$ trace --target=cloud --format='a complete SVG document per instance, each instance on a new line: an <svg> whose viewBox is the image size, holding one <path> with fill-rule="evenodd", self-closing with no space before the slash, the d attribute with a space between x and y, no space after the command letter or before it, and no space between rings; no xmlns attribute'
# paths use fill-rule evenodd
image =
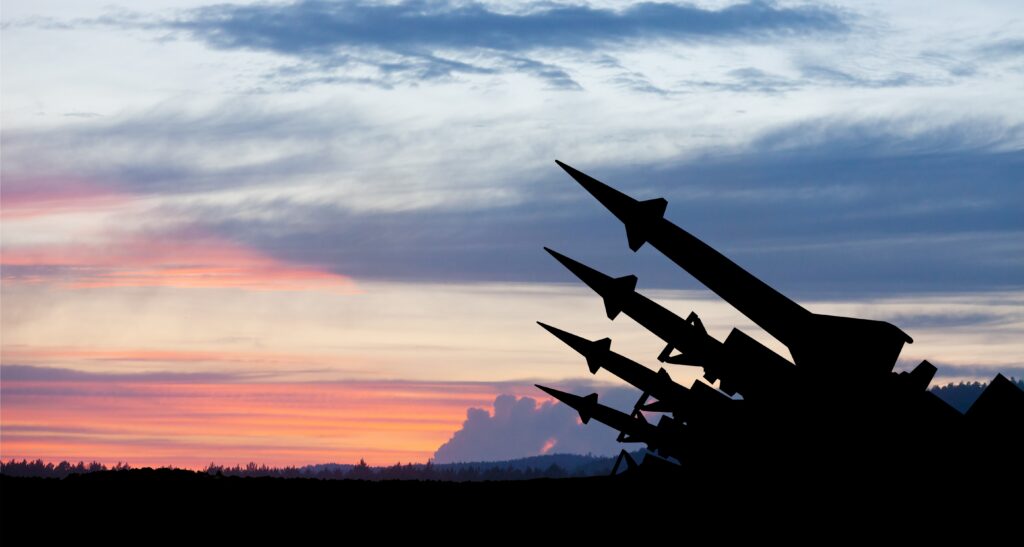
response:
<svg viewBox="0 0 1024 547"><path fill-rule="evenodd" d="M1024 39L1014 38L1009 38L992 42L978 47L976 51L983 57L992 58L1001 58L1018 59L1024 56Z"/></svg>
<svg viewBox="0 0 1024 547"><path fill-rule="evenodd" d="M960 313L953 310L944 310L941 314L931 313L903 314L888 315L885 320L898 325L905 329L933 329L967 327L983 327L1001 324L1012 323L1014 317L996 313Z"/></svg>
<svg viewBox="0 0 1024 547"><path fill-rule="evenodd" d="M595 454L608 455L633 446L616 442L617 431L595 421L585 425L579 422L578 413L560 402L546 400L539 403L532 397L520 397L504 394L495 398L493 414L482 408L469 408L462 427L445 443L438 448L433 459L436 463L506 460L549 453ZM634 390L623 388L611 388L603 391L598 399L602 404L629 411L640 394ZM581 394L590 393L586 386L574 388Z"/></svg>
<svg viewBox="0 0 1024 547"><path fill-rule="evenodd" d="M295 3L225 4L189 9L177 17L155 21L120 11L91 21L79 21L77 25L111 25L186 33L216 49L263 51L300 60L275 74L269 84L282 85L293 88L318 83L359 82L385 86L448 78L462 74L524 73L539 78L555 88L579 90L580 86L564 68L526 55L539 50L589 51L631 44L669 41L686 42L726 40L757 41L820 33L840 33L848 30L850 15L832 8L809 6L782 7L769 2L754 1L712 10L689 4L641 2L617 9L585 5L567 5L544 2L522 5L512 11L496 9L482 3L412 0L394 3L300 1Z"/></svg>
<svg viewBox="0 0 1024 547"><path fill-rule="evenodd" d="M282 262L259 251L193 228L172 232L131 234L98 244L58 244L5 247L2 259L4 282L62 282L73 288L130 287L230 288L253 290L313 290L348 293L356 290L351 280L343 275L312 267Z"/></svg>
<svg viewBox="0 0 1024 547"><path fill-rule="evenodd" d="M65 214L73 212L108 209L127 202L131 197L111 187L80 178L68 177L45 178L41 177L6 177L1 191L0 214L5 219L20 219Z"/></svg>
<svg viewBox="0 0 1024 547"><path fill-rule="evenodd" d="M350 367L346 368L339 366L339 356L314 353L286 353L269 350L140 348L133 347L28 346L21 344L5 344L2 351L3 377L8 380L43 381L146 382L197 383L203 382L286 381L309 378L324 379L324 375L374 376L374 371ZM59 368L63 365L77 367L89 367L90 371L76 368ZM135 372L114 373L110 368ZM153 371L152 368L162 368L175 372ZM210 372L210 368L230 369Z"/></svg>
<svg viewBox="0 0 1024 547"><path fill-rule="evenodd" d="M153 372L131 373L100 373L61 368L9 364L5 363L0 369L4 382L29 383L98 382L102 383L119 382L146 383L226 383L242 381L253 378L247 374L191 372ZM9 355L5 353L5 361L10 361Z"/></svg>
<svg viewBox="0 0 1024 547"><path fill-rule="evenodd" d="M727 73L729 81L695 81L685 82L686 85L707 88L724 91L737 92L777 93L795 90L803 87L804 82L794 79L770 73L754 67L744 67L731 70Z"/></svg>
<svg viewBox="0 0 1024 547"><path fill-rule="evenodd" d="M871 88L894 87L901 87L913 85L923 85L930 82L921 77L910 73L902 72L894 73L877 77L860 76L832 67L811 64L807 64L800 68L802 78L809 83L817 82L848 87L864 87Z"/></svg>
<svg viewBox="0 0 1024 547"><path fill-rule="evenodd" d="M587 56L591 51L653 43L764 42L799 36L846 33L854 16L835 7L785 6L758 0L711 9L685 3L637 2L618 9L600 6L538 2L502 9L482 3L441 0L408 0L395 3L353 2L338 3L312 0L287 3L221 4L182 10L175 15L155 16L111 7L100 17L65 20L38 16L4 22L5 27L68 30L87 28L113 28L159 33L161 41L184 34L217 49L268 52L294 61L267 74L263 85L279 90L292 90L315 84L358 83L389 87L433 80L448 80L460 75L526 74L544 81L551 89L582 89L566 67L536 58L543 52L565 52ZM641 85L637 89L654 92L658 87Z"/></svg>
<svg viewBox="0 0 1024 547"><path fill-rule="evenodd" d="M670 201L668 217L793 296L941 291L957 292L1017 287L1023 277L1020 210L1024 205L1018 174L1024 166L1024 125L986 118L944 119L912 114L895 118L819 117L765 128L733 145L692 147L641 162L627 151L588 161L558 151L576 151L575 140L525 128L529 146L510 146L504 136L525 129L512 120L471 117L439 128L427 123L401 130L348 109L271 110L241 101L208 115L162 108L141 116L97 121L59 130L5 131L5 188L30 188L36 165L47 165L53 181L72 171L85 180L101 180L117 195L167 198L146 212L147 221L163 218L200 227L213 237L241 244L271 259L360 279L457 282L466 281L570 282L540 249L551 245L611 273L637 273L646 287L699 288L646 248L634 256L624 249L621 226L550 162L553 155L639 198L664 197ZM25 277L58 275L59 260L37 260L4 272ZM56 205L90 203L74 196ZM489 130L465 129L473 119ZM613 136L611 131L595 135L594 143ZM42 210L44 204L28 204L22 211Z"/></svg>
<svg viewBox="0 0 1024 547"><path fill-rule="evenodd" d="M213 109L198 109L188 105L164 106L130 114L83 121L57 128L15 129L4 131L4 196L30 194L45 200L45 193L66 194L70 185L100 187L126 194L180 194L221 191L240 186L269 185L288 177L315 177L339 165L331 145L354 148L360 137L365 143L383 139L381 128L375 128L362 116L350 109L333 110L328 117L318 110L303 111L272 109L252 100L238 99Z"/></svg>
<svg viewBox="0 0 1024 547"><path fill-rule="evenodd" d="M638 198L666 197L670 204L667 217L794 296L880 294L986 290L1020 286L1024 271L1020 210L1024 205L1018 174L1024 166L1024 152L1013 148L1020 139L1020 127L966 123L914 133L914 122L857 123L829 120L781 128L767 133L740 150L719 150L675 162L640 165L588 165L561 158ZM291 222L275 224L226 219L218 228L284 259L316 264L360 278L403 280L572 282L540 249L550 245L612 274L637 273L646 287L698 288L648 248L634 255L626 249L621 225L553 166L549 173L517 186L524 198L500 199L473 208L379 212L352 211L325 204L273 203ZM227 211L212 210L206 217L226 218ZM340 241L331 234L348 234Z"/></svg>
<svg viewBox="0 0 1024 547"><path fill-rule="evenodd" d="M749 2L712 10L684 4L638 2L620 10L587 6L544 3L522 6L518 12L501 12L479 3L426 2L414 0L392 4L344 3L305 1L288 4L222 5L199 8L170 25L189 32L216 47L257 49L292 55L330 55L339 48L373 46L396 51L412 49L481 48L518 52L541 48L592 49L629 40L687 40L730 36L744 39L816 32L838 32L848 29L842 14L832 9L812 6L778 7L768 2Z"/></svg>
<svg viewBox="0 0 1024 547"><path fill-rule="evenodd" d="M776 94L796 91L811 88L833 87L846 89L861 88L895 88L899 87L936 85L949 83L948 79L927 78L908 72L892 72L887 74L874 71L867 75L859 75L833 67L815 64L804 64L798 68L799 75L792 77L770 72L754 67L742 67L728 71L722 79L686 80L679 82L679 88L698 89L736 93L753 93Z"/></svg>

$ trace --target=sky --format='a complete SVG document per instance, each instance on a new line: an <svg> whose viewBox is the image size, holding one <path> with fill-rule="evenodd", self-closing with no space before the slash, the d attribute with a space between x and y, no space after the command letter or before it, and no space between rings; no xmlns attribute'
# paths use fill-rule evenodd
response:
<svg viewBox="0 0 1024 547"><path fill-rule="evenodd" d="M662 344L627 318L607 321L601 301L541 249L546 245L614 276L637 274L639 291L684 316L694 310L719 340L737 326L788 358L787 350L648 246L630 253L620 224L553 163L558 158L640 199L665 197L668 217L812 311L891 321L915 339L901 354L901 369L927 359L939 368L935 383L1024 375L1024 18L1017 2L504 2L445 1L244 3L5 0L0 5L0 91L2 95L0 457L199 467L211 462L292 465L365 460L372 464L507 458L557 452L615 453L614 431L581 423L532 385L541 382L628 409L639 394L601 372L592 377L579 357L535 324L539 320L590 338L612 337L614 350L653 367ZM673 366L672 378L689 385L700 371Z"/></svg>

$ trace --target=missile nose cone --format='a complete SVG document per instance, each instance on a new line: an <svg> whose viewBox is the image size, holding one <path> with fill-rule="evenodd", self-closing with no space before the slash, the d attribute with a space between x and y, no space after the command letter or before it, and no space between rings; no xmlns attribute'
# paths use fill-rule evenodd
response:
<svg viewBox="0 0 1024 547"><path fill-rule="evenodd" d="M596 374L601 367L610 350L611 343L611 339L607 338L595 341L589 340L538 321L537 323L564 343L586 358L587 363L591 373Z"/></svg>
<svg viewBox="0 0 1024 547"><path fill-rule="evenodd" d="M640 201L609 186L557 160L555 162L625 225L629 247L635 252L648 240L650 225L663 217L667 207L667 201L662 198Z"/></svg>
<svg viewBox="0 0 1024 547"><path fill-rule="evenodd" d="M586 187L589 182L596 180L581 172L569 165L556 159L555 161L557 165L565 171L578 182Z"/></svg>
<svg viewBox="0 0 1024 547"><path fill-rule="evenodd" d="M535 384L535 387L544 391L552 395L555 395L551 392L554 391L550 388L546 388L548 387L539 384Z"/></svg>
<svg viewBox="0 0 1024 547"><path fill-rule="evenodd" d="M595 197L603 204L610 209L615 209L619 206L635 203L635 200L627 195L620 192L584 173L558 160L555 160L557 165L569 174L574 180Z"/></svg>
<svg viewBox="0 0 1024 547"><path fill-rule="evenodd" d="M589 340L538 321L537 323L550 333L579 353L585 355L587 354L592 342Z"/></svg>
<svg viewBox="0 0 1024 547"><path fill-rule="evenodd" d="M569 393L550 388L535 383L536 387L544 391L561 402L572 408L578 412L583 423L588 423L596 407L598 407L598 395L595 393L582 397Z"/></svg>
<svg viewBox="0 0 1024 547"><path fill-rule="evenodd" d="M543 248L582 281L599 294L605 294L612 278L600 272L555 251L547 247Z"/></svg>
<svg viewBox="0 0 1024 547"><path fill-rule="evenodd" d="M635 290L638 281L636 276L629 275L618 278L613 278L556 252L544 246L544 249L599 295L604 301L608 318L613 320L622 310L623 304Z"/></svg>
<svg viewBox="0 0 1024 547"><path fill-rule="evenodd" d="M573 404L570 402L574 396L571 394L541 385L535 383L535 387L536 387L547 393L553 397L566 404L570 406L575 408Z"/></svg>

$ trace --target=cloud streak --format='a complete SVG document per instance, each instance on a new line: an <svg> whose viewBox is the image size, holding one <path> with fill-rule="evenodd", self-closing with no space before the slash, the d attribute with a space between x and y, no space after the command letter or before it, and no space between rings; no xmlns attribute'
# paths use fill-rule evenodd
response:
<svg viewBox="0 0 1024 547"><path fill-rule="evenodd" d="M350 293L356 290L351 280L341 275L312 267L286 263L272 258L258 251L202 231L186 230L175 233L137 234L119 238L102 245L40 245L3 248L4 281L29 283L60 282L73 288L86 289L121 287L234 288L250 290L321 290Z"/></svg>
<svg viewBox="0 0 1024 547"><path fill-rule="evenodd" d="M396 51L412 49L481 48L518 52L541 48L591 49L626 41L689 40L735 37L742 39L821 32L841 32L849 28L841 11L813 6L779 7L767 2L740 3L716 11L685 4L640 2L619 10L581 5L529 4L512 13L493 10L481 3L426 2L413 0L394 4L342 3L307 1L284 4L222 5L200 8L170 25L189 32L216 47L257 49L292 55L332 55L338 48L373 46Z"/></svg>
<svg viewBox="0 0 1024 547"><path fill-rule="evenodd" d="M292 82L301 84L345 80L391 85L395 83L447 78L457 74L525 73L541 79L554 88L577 89L581 87L564 68L531 58L527 54L540 50L584 51L659 41L687 42L725 40L756 41L771 38L847 31L849 15L836 10L814 6L782 7L766 2L739 3L717 10L684 4L640 2L619 10L585 5L529 4L511 12L495 10L483 4L412 0L393 4L304 1L287 4L221 5L198 8L164 24L170 29L185 32L215 48L263 51L312 62L313 66L293 65L287 70L306 74ZM316 74L344 67L347 74ZM367 74L351 76L362 67L374 69Z"/></svg>
<svg viewBox="0 0 1024 547"><path fill-rule="evenodd" d="M660 164L601 167L569 162L642 200L662 196L670 201L668 217L795 296L842 292L887 293L1019 287L1024 265L1018 260L1023 224L1017 212L1024 204L1017 189L1024 153L996 148L1018 146L1020 128L961 125L914 134L895 123L851 123L828 119L765 132L744 149L711 151L695 158ZM219 228L279 256L341 268L360 278L516 281L566 281L560 270L539 249L545 245L566 250L595 265L617 264L612 273L637 273L645 283L661 287L696 288L667 267L653 252L642 251L625 266L622 227L554 167L549 174L517 186L525 199L496 200L480 208L378 212L347 211L328 205L276 203L274 208L302 210L288 217L305 219L286 226L227 220ZM354 236L327 247L323 234L346 233Z"/></svg>
<svg viewBox="0 0 1024 547"><path fill-rule="evenodd" d="M539 249L546 245L567 250L599 267L612 264L656 287L695 288L644 250L624 265L622 249L606 243L623 240L620 226L542 155L526 166L503 155L502 141L448 126L431 132L418 127L393 135L350 112L324 115L318 109L247 114L231 106L209 117L160 111L128 120L96 122L55 132L5 132L5 183L30 189L32 164L56 165L52 180L84 163L86 180L106 180L117 196L148 198L157 206L136 215L136 221L164 218L201 229L200 237L186 233L122 238L96 249L75 245L5 250L6 277L23 280L85 276L81 283L155 285L158 271L174 286L205 283L270 288L277 279L286 286L331 281L323 273L364 280L562 282L566 280ZM615 156L597 162L559 157L638 198L665 197L670 201L668 217L783 289L816 296L824 293L989 290L1018 287L1023 276L1019 174L1024 165L1023 126L989 119L938 121L910 115L887 119L814 118L764 129L738 145L689 149L684 156L635 163ZM72 186L70 199L45 199L12 211L32 214L105 203L106 197L76 199ZM206 272L174 270L193 253ZM98 141L128 160L103 162ZM244 155L244 150L277 147L272 158ZM124 257L124 273L95 269ZM535 145L558 151L562 141L547 136ZM236 271L214 269L229 266L227 257L238 257ZM437 141L446 143L447 154L437 154ZM155 156L152 149L178 151Z"/></svg>
<svg viewBox="0 0 1024 547"><path fill-rule="evenodd" d="M130 201L131 197L113 188L86 180L67 177L51 178L24 178L14 177L5 179L3 187L0 191L0 215L7 220L61 215L78 212L110 209Z"/></svg>
<svg viewBox="0 0 1024 547"><path fill-rule="evenodd" d="M326 116L317 110L247 114L229 107L213 116L176 116L172 111L117 122L99 122L62 131L5 134L5 180L28 180L31 164L59 165L57 173L85 163L89 180L102 179L119 194L166 199L160 209L148 211L145 218L182 219L207 231L207 237L184 238L192 248L183 250L211 256L215 238L243 243L264 258L251 254L239 263L257 276L283 266L262 262L270 259L294 265L313 279L312 269L358 278L402 281L565 281L539 249L546 244L574 250L581 259L621 264L622 250L606 244L621 240L621 227L548 161L535 156L527 166L504 157L500 140L450 127L430 132L417 127L391 136L348 112ZM910 116L889 119L812 118L759 131L746 142L730 146L689 149L685 156L630 163L628 157L579 162L574 155L559 157L639 198L665 196L670 201L669 218L719 247L757 274L812 294L838 291L895 292L988 289L1020 286L1020 169L1024 168L1023 126L979 118L945 122ZM33 251L35 257L12 257L7 275L55 277L71 271L61 266L60 249ZM679 287L679 277L642 251L628 268L656 287ZM248 157L241 151L285 144L272 158ZM120 162L97 161L101 152L94 143L119 148ZM52 211L69 204L84 207L90 201L54 198ZM541 136L537 145L560 151L562 141ZM156 142L178 152L170 156L149 154ZM450 154L438 155L432 142L449 142ZM88 267L84 256L62 266ZM13 211L44 211L46 202ZM52 143L60 143L61 155L54 158ZM142 283L147 277L114 281Z"/></svg>

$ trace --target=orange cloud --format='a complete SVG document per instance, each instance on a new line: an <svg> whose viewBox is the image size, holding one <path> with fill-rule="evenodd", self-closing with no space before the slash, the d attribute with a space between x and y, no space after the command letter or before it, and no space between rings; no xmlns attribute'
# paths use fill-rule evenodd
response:
<svg viewBox="0 0 1024 547"><path fill-rule="evenodd" d="M208 233L191 230L179 233L148 234L119 238L102 245L44 245L7 248L3 250L2 263L5 268L15 267L17 273L4 272L6 281L39 282L60 280L74 288L129 287L234 288L253 290L321 290L350 293L357 291L350 278L315 267L284 262L256 250Z"/></svg>
<svg viewBox="0 0 1024 547"><path fill-rule="evenodd" d="M173 465L197 468L213 461L230 464L254 461L278 466L330 462L354 462L362 458L374 465L424 461L462 425L468 406L488 407L499 392L509 392L508 386L467 383L385 381L333 383L171 383L140 377L139 381L98 381L64 380L57 374L41 380L25 376L5 380L2 385L2 444L0 458L115 462L127 461L135 465Z"/></svg>

